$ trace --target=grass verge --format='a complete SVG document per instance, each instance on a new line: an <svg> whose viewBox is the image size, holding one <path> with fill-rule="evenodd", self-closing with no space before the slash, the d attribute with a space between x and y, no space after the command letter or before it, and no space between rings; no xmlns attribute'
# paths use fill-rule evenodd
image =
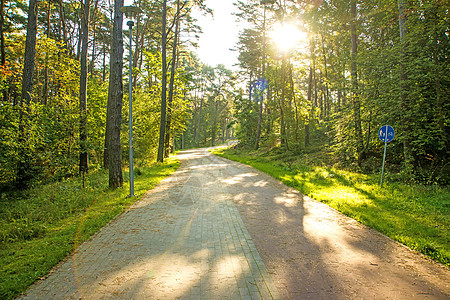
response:
<svg viewBox="0 0 450 300"><path fill-rule="evenodd" d="M404 244L412 249L420 252L445 265L450 266L450 188L441 186L408 185L403 183L387 183L381 188L379 184L379 175L367 175L320 166L314 166L303 163L294 157L268 152L264 153L230 149L220 148L212 151L214 154L249 165L266 173L308 196L324 203L350 217Z"/></svg>
<svg viewBox="0 0 450 300"><path fill-rule="evenodd" d="M157 164L151 167L135 169L135 197L129 197L129 186L127 181L122 188L112 190L106 187L108 180L108 173L104 171L94 171L86 177L85 189L81 188L81 178L74 178L53 184L37 187L16 195L2 194L0 200L0 299L11 299L25 291L28 286L48 273L50 269L63 259L102 227L136 201L141 199L145 192L154 187L164 178L176 170L179 166L179 160L172 158L161 164ZM124 174L124 178L128 178L128 174Z"/></svg>

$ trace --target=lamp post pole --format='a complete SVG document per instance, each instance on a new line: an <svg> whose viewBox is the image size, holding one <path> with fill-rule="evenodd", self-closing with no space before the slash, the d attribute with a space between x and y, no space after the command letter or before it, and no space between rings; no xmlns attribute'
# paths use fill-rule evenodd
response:
<svg viewBox="0 0 450 300"><path fill-rule="evenodd" d="M133 54L132 49L132 27L134 26L134 22L131 19L135 17L143 11L139 8L134 6L125 6L120 9L130 20L126 23L129 27L129 56L130 54L129 61L129 163L130 185L130 197L134 197L134 182L133 159L133 133L132 102L132 58Z"/></svg>
<svg viewBox="0 0 450 300"><path fill-rule="evenodd" d="M129 61L129 163L130 185L130 197L134 197L134 185L133 152L133 130L132 125L133 127L132 106L132 53L133 55L132 48L132 28L134 25L134 21L130 20L126 23L129 27L129 56L130 54Z"/></svg>

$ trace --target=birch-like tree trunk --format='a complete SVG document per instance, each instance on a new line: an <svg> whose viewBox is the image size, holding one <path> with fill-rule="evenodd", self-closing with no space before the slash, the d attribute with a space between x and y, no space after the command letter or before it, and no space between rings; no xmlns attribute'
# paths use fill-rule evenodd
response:
<svg viewBox="0 0 450 300"><path fill-rule="evenodd" d="M356 0L352 0L350 9L351 25L351 42L352 46L351 57L351 73L352 89L352 93L353 115L355 128L356 148L358 160L358 165L362 162L360 160L363 149L363 143L361 123L360 104L360 100L358 88L358 82L357 59L358 51L357 49L358 39L356 27L357 15L357 9Z"/></svg>

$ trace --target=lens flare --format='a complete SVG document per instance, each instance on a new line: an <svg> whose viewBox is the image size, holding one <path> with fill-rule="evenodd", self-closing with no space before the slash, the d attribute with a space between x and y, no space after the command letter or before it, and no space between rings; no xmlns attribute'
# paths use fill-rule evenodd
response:
<svg viewBox="0 0 450 300"><path fill-rule="evenodd" d="M277 23L269 35L271 39L281 51L288 51L294 48L302 41L307 39L307 33L303 32L296 26L292 24L286 23Z"/></svg>

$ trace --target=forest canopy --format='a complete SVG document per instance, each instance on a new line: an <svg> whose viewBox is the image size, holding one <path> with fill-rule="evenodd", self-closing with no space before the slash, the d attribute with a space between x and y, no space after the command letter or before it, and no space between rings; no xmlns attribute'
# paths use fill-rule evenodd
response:
<svg viewBox="0 0 450 300"><path fill-rule="evenodd" d="M449 43L449 1L440 0L419 1L407 0L321 0L290 1L286 0L235 0L236 15L241 27L238 45L223 45L234 48L239 54L239 65L232 71L222 65L206 66L195 54L196 36L202 31L192 15L193 9L209 15L213 13L202 0L166 0L158 1L138 0L133 3L143 11L137 16L133 30L133 51L132 62L134 159L137 166L151 164L168 156L175 149L216 145L232 138L238 139L241 147L256 149L275 149L296 154L317 151L332 153L336 164L366 172L379 172L383 144L378 138L379 127L389 124L396 129L396 137L389 145L390 171L400 174L399 178L427 183L449 183L449 108L450 67L448 63ZM122 169L128 165L128 35L128 29L123 23L122 0L111 1L99 0L67 1L1 1L0 28L1 47L0 86L0 185L1 189L26 187L31 184L81 175L93 169L106 168L110 170L110 187L122 186ZM256 89L252 88L263 77L268 88Z"/></svg>

